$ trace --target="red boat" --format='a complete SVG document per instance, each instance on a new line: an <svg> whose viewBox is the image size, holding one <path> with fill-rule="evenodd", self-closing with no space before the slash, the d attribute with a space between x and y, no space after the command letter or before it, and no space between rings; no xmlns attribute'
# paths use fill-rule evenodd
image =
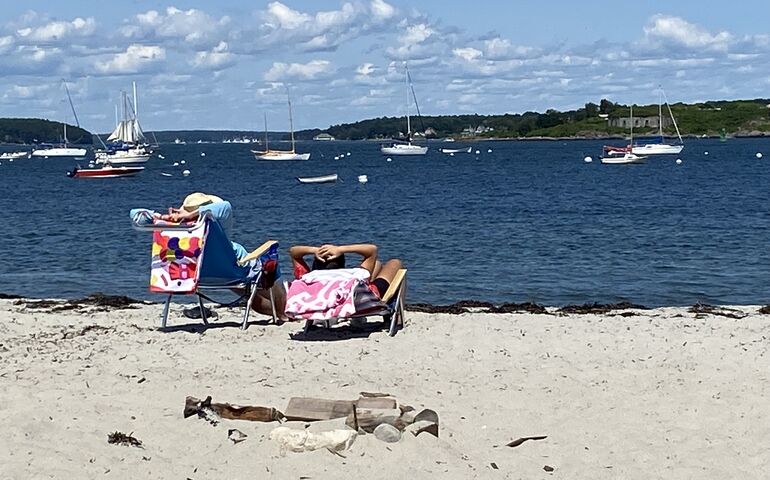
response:
<svg viewBox="0 0 770 480"><path fill-rule="evenodd" d="M144 170L144 167L138 166L127 166L113 167L108 165L101 168L91 168L83 169L79 167L74 168L71 172L67 172L67 176L74 178L112 178L133 176Z"/></svg>

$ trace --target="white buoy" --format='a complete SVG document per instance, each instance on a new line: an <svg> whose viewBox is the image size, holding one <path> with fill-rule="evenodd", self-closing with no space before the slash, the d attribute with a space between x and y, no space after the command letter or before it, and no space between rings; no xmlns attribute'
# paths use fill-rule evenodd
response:
<svg viewBox="0 0 770 480"><path fill-rule="evenodd" d="M368 178L367 175L360 175L357 177L359 182L363 184L368 182Z"/></svg>
<svg viewBox="0 0 770 480"><path fill-rule="evenodd" d="M393 159L389 157L385 160L388 162L391 162L392 160Z"/></svg>
<svg viewBox="0 0 770 480"><path fill-rule="evenodd" d="M348 152L347 151L346 156L351 156L351 154L352 153Z"/></svg>
<svg viewBox="0 0 770 480"><path fill-rule="evenodd" d="M593 157L587 156L584 158L584 162L587 163L591 163L593 159L591 158Z"/></svg>
<svg viewBox="0 0 770 480"><path fill-rule="evenodd" d="M682 164L682 160L678 158L677 160L676 158L676 164L678 165Z"/></svg>
<svg viewBox="0 0 770 480"><path fill-rule="evenodd" d="M179 162L174 162L173 166L179 166Z"/></svg>
<svg viewBox="0 0 770 480"><path fill-rule="evenodd" d="M762 153L758 152L757 154L756 152L756 158L761 159L763 157Z"/></svg>
<svg viewBox="0 0 770 480"><path fill-rule="evenodd" d="M488 153L492 153L492 149L488 149L487 152Z"/></svg>
<svg viewBox="0 0 770 480"><path fill-rule="evenodd" d="M207 155L203 152L201 152L200 155L201 157L205 157Z"/></svg>
<svg viewBox="0 0 770 480"><path fill-rule="evenodd" d="M184 160L180 161L180 164L185 164L186 162L187 161Z"/></svg>
<svg viewBox="0 0 770 480"><path fill-rule="evenodd" d="M454 153L450 153L449 156L453 157L454 155Z"/></svg>
<svg viewBox="0 0 770 480"><path fill-rule="evenodd" d="M184 175L182 176L188 176L190 175L190 171L186 169L187 170L183 170L182 174Z"/></svg>
<svg viewBox="0 0 770 480"><path fill-rule="evenodd" d="M162 155L160 154L159 153L158 158L163 159L164 159L166 158Z"/></svg>
<svg viewBox="0 0 770 480"><path fill-rule="evenodd" d="M710 152L706 151L705 150L704 155L708 156L706 155L709 155L709 153Z"/></svg>
<svg viewBox="0 0 770 480"><path fill-rule="evenodd" d="M339 156L335 156L334 159L335 160L339 160Z"/></svg>
<svg viewBox="0 0 770 480"><path fill-rule="evenodd" d="M480 150L475 150L475 154L478 155L481 153Z"/></svg>

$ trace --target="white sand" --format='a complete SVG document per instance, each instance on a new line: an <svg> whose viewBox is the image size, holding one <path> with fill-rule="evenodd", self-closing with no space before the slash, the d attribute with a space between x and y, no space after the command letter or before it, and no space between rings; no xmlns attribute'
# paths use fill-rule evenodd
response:
<svg viewBox="0 0 770 480"><path fill-rule="evenodd" d="M757 307L741 307L752 315L740 320L711 316L700 318L680 308L657 309L634 316L491 314L439 315L408 313L408 327L392 339L379 331L367 337L319 341L293 341L288 335L302 328L298 325L211 328L202 333L156 331L160 305L98 313L40 313L0 300L0 478L129 478L230 479L253 478L426 478L438 474L443 478L765 478L770 470L770 390L768 386L770 316L756 314ZM278 424L225 420L216 428L197 418L182 419L185 396L213 396L214 401L284 408L292 395L354 400L361 391L391 392L403 403L438 411L442 438L405 436L398 444L384 444L370 435L359 437L343 459L326 451L282 455L266 435ZM131 434L145 443L143 449L107 444L107 435L116 430ZM527 442L516 448L503 446L512 439L532 435L548 435L546 440ZM234 446L227 438L228 428L239 428L249 438ZM224 322L238 321L238 312L221 310ZM178 309L172 313L171 325L192 321L179 318ZM555 467L553 474L543 471L544 464ZM106 328L77 333L93 325Z"/></svg>

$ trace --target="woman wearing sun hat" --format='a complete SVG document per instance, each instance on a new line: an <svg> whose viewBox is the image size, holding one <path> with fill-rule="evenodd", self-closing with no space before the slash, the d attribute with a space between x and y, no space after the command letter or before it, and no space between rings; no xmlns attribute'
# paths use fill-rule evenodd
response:
<svg viewBox="0 0 770 480"><path fill-rule="evenodd" d="M227 201L217 196L200 192L194 192L185 197L180 208L169 208L167 214L157 216L162 220L174 222L195 221L203 214L210 213L222 228L225 234L229 239L233 224L232 205ZM260 313L271 315L272 309L267 292L259 290L252 307ZM280 282L276 282L272 289L276 304L277 311L282 313L285 300L285 292ZM240 259L248 254L247 250L237 242L231 242L237 258Z"/></svg>

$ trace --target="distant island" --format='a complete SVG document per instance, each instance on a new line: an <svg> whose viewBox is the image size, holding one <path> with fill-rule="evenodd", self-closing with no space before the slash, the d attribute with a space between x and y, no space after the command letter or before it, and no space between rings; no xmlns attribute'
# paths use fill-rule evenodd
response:
<svg viewBox="0 0 770 480"><path fill-rule="evenodd" d="M25 144L56 143L63 143L64 124L60 122L31 118L0 118L0 142L6 143ZM92 144L92 134L85 129L67 124L67 139L69 144Z"/></svg>
<svg viewBox="0 0 770 480"><path fill-rule="evenodd" d="M419 138L452 138L460 140L566 138L624 138L629 132L629 106L603 99L597 104L589 102L581 109L562 112L551 108L543 113L533 112L497 115L455 115L413 117L414 137ZM691 104L677 103L670 106L682 136L770 136L770 99L749 100L713 101ZM326 129L311 129L294 132L298 140L329 140L327 136L342 140L374 140L404 137L405 123L403 117L383 117L332 126ZM0 118L0 141L7 143L50 143L62 141L63 125L59 122L37 119ZM265 132L242 130L174 130L147 132L148 137L160 143L187 142L212 142L253 143L264 142ZM648 105L634 105L634 132L640 135L653 135L658 133L658 104ZM92 144L92 134L81 128L67 125L67 135L70 143ZM663 106L663 130L666 135L675 135L675 129L667 108ZM289 133L270 131L267 136L270 142L288 140Z"/></svg>

